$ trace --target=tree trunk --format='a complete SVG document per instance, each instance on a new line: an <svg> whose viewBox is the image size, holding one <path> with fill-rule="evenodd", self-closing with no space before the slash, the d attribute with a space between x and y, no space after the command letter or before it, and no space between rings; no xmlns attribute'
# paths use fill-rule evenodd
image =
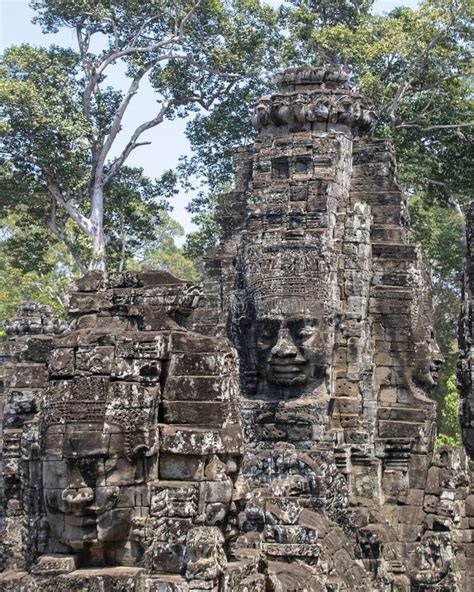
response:
<svg viewBox="0 0 474 592"><path fill-rule="evenodd" d="M89 270L106 271L107 264L106 239L104 232L104 203L103 184L97 181L93 189L91 205L91 221L93 226L92 237L92 256L89 265Z"/></svg>

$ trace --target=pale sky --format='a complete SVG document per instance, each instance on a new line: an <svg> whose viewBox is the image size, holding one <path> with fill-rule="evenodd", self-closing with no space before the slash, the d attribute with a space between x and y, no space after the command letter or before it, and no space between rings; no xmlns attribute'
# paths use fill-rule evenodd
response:
<svg viewBox="0 0 474 592"><path fill-rule="evenodd" d="M165 170L176 167L180 156L190 152L189 144L184 134L185 120L177 119L170 122L164 122L143 136L143 140L151 140L153 145L140 148L133 153L127 162L130 166L141 166L149 177L157 177ZM56 35L43 35L39 26L31 23L34 12L29 7L29 0L0 0L0 51L13 44L29 43L35 45L48 45L53 43L59 45L76 47L74 33L70 30L62 30ZM125 143L128 131L133 131L149 114L154 100L152 89L144 87L135 98L124 124L122 138ZM184 209L192 195L183 193L172 199L173 217L182 224L186 232L192 231L194 227L190 220L191 215ZM418 4L418 0L377 0L374 5L376 12L387 12L400 5L414 7ZM269 5L276 6L282 4L281 0L266 0ZM120 77L110 79L112 84L120 83ZM117 141L116 152L124 145Z"/></svg>

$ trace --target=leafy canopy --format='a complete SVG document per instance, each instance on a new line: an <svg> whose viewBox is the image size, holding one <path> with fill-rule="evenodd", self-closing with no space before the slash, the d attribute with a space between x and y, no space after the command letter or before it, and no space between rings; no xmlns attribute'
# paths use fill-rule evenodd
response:
<svg viewBox="0 0 474 592"><path fill-rule="evenodd" d="M275 26L275 11L256 0L163 0L151 1L33 0L32 5L37 12L36 20L48 34L67 27L75 32L77 49L55 47L39 48L23 45L7 49L0 60L0 113L2 117L2 188L11 195L22 186L22 194L34 202L53 235L70 249L81 269L89 268L105 269L117 242L113 232L116 216L107 211L111 204L127 194L124 182L135 188L137 180L124 168L131 153L149 143L143 140L143 134L166 120L212 109L213 104L268 64L271 47L267 42ZM143 121L127 137L123 137L123 119L145 79L150 82L157 100L143 116ZM132 237L130 233L139 208L119 207L122 235L128 234L128 244L139 241L139 234ZM112 72L117 72L125 81L122 88L110 83ZM70 221L74 226L74 236L81 237L74 245L65 229ZM167 174L159 184L169 192L171 176ZM143 221L147 208L145 203L139 215ZM167 195L164 191L155 205L160 205ZM113 183L122 185L120 192Z"/></svg>

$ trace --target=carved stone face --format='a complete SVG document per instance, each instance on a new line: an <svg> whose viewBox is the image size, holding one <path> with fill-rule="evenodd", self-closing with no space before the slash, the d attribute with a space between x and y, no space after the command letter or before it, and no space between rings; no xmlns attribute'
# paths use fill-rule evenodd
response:
<svg viewBox="0 0 474 592"><path fill-rule="evenodd" d="M434 331L432 326L427 326L424 341L418 344L417 353L418 362L416 363L413 376L416 383L423 389L430 390L436 387L438 383L438 374L440 365L445 362L435 338Z"/></svg>
<svg viewBox="0 0 474 592"><path fill-rule="evenodd" d="M108 433L93 426L88 430L85 424L68 424L64 433L55 433L59 426L52 426L46 435L46 443L42 466L46 516L53 538L77 552L110 543L119 544L127 540L130 528L134 503L143 486L145 474L144 459L129 460L124 453L124 433Z"/></svg>
<svg viewBox="0 0 474 592"><path fill-rule="evenodd" d="M319 320L300 317L291 317L287 319L272 319L268 318L257 321L255 329L256 341L256 357L257 371L260 377L270 384L283 387L302 386L314 379L322 378L329 362L327 347L328 336Z"/></svg>

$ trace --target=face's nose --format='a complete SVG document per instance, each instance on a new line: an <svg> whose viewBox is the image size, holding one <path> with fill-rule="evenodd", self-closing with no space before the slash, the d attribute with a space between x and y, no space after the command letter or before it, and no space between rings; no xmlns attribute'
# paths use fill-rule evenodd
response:
<svg viewBox="0 0 474 592"><path fill-rule="evenodd" d="M70 484L62 491L61 496L62 501L64 502L71 512L75 512L80 511L91 504L94 498L94 492L85 482L78 468L75 466L71 473Z"/></svg>
<svg viewBox="0 0 474 592"><path fill-rule="evenodd" d="M271 350L271 356L282 357L280 358L291 357L296 357L298 353L298 350L294 342L288 329L286 328L281 328L279 332L277 342Z"/></svg>

